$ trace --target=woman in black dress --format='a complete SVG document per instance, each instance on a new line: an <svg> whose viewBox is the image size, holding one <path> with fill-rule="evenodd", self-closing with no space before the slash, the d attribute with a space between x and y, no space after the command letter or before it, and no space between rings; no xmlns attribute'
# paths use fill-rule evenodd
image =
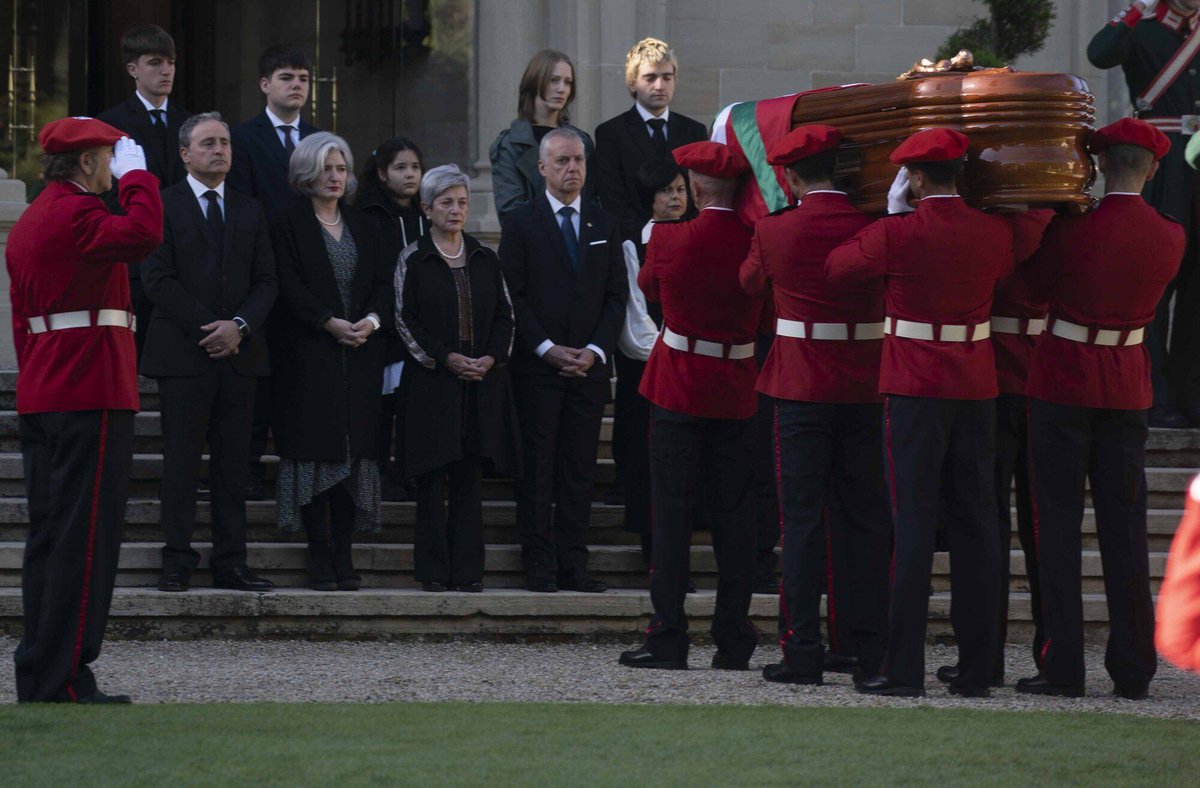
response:
<svg viewBox="0 0 1200 788"><path fill-rule="evenodd" d="M432 226L429 234L403 251L395 273L396 325L411 357L402 380L405 402L404 473L417 479L416 577L426 591L481 591L484 568L481 479L484 468L513 477L519 472L515 407L506 364L511 354L514 334L513 308L496 253L463 232L469 206L469 179L454 165L445 165L426 172L421 185L421 205ZM445 501L449 481L449 511Z"/></svg>
<svg viewBox="0 0 1200 788"><path fill-rule="evenodd" d="M279 525L286 530L306 530L310 588L325 591L358 589L360 581L351 564L352 534L380 529L380 495L377 436L385 344L374 334L393 317L390 278L391 268L377 234L363 214L343 205L343 198L354 190L351 153L344 139L322 131L304 138L289 161L289 184L306 197L278 218L271 232L279 273L280 295L271 337L273 364L273 428L280 459L277 487Z"/></svg>

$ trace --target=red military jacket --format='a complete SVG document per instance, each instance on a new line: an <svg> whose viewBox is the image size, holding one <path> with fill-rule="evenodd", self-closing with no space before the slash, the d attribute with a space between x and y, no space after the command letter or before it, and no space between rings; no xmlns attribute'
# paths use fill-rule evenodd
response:
<svg viewBox="0 0 1200 788"><path fill-rule="evenodd" d="M1094 211L1082 216L1059 215L1048 226L1041 247L1027 265L1030 282L1049 303L1049 319L1059 318L1094 329L1137 329L1150 323L1165 289L1178 273L1185 248L1185 234L1182 226L1158 212L1137 194L1108 194ZM1112 409L1145 409L1153 405L1149 355L1144 343L1128 346L1105 346L1076 342L1046 332L1036 346L1030 366L1026 395L1054 403Z"/></svg>
<svg viewBox="0 0 1200 788"><path fill-rule="evenodd" d="M738 270L749 249L751 235L732 210L708 208L688 222L656 224L637 282L649 301L661 302L665 327L688 338L720 343L741 344L755 342L763 301L744 292L738 282ZM704 418L745 419L755 415L759 403L754 389L758 367L754 357L737 360L705 356L668 347L659 336L649 358L638 391L651 402L668 410Z"/></svg>
<svg viewBox="0 0 1200 788"><path fill-rule="evenodd" d="M1028 373L1028 363L1040 335L1006 333L995 330L993 325L992 337L999 391L1003 394L1024 396ZM1023 331L1030 320L1045 318L1049 305L1034 289L1022 271L1018 270L1000 285L994 294L992 316L1017 319ZM1027 260L1037 249L1045 228L1054 215L1052 210L1031 210L1025 213L1004 215L1013 225L1015 258L1019 263Z"/></svg>
<svg viewBox="0 0 1200 788"><path fill-rule="evenodd" d="M881 218L833 251L826 262L827 273L834 282L885 279L885 311L890 318L939 325L976 325L989 322L995 286L1014 268L1012 228L1007 220L969 207L960 197L932 197L923 199L914 212ZM979 400L995 397L998 393L992 343L987 340L958 342L904 338L888 334L883 342L879 389L880 393L935 398Z"/></svg>
<svg viewBox="0 0 1200 788"><path fill-rule="evenodd" d="M126 215L113 215L99 197L70 182L53 181L38 195L11 230L6 248L15 346L18 360L17 409L20 414L104 409L137 410L139 406L134 335L128 327L94 326L29 333L29 318L87 310L95 320L96 309L131 310L127 262L144 260L162 241L163 217L158 178L146 171L132 171L119 180L119 201Z"/></svg>
<svg viewBox="0 0 1200 788"><path fill-rule="evenodd" d="M804 195L800 205L760 219L756 226L749 254L739 270L742 288L755 297L773 292L775 314L780 318L811 323L882 323L884 315L883 280L830 283L825 271L825 260L832 250L872 222L870 217L855 208L843 192L817 192ZM827 340L777 335L759 375L756 390L777 398L797 401L862 403L878 401L878 378L882 343L879 339L857 340Z"/></svg>

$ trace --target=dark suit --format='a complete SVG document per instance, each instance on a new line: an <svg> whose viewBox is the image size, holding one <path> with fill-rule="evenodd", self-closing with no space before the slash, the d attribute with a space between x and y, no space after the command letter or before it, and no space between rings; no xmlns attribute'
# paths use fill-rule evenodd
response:
<svg viewBox="0 0 1200 788"><path fill-rule="evenodd" d="M142 374L157 378L162 402L164 465L161 492L164 536L163 565L194 569L200 557L190 545L195 522L196 488L206 438L211 456L209 472L213 504L213 569L228 569L245 567L245 490L250 426L256 379L271 373L263 326L278 291L275 263L263 209L257 201L226 186L222 248L217 250L213 232L189 183L185 181L164 190L164 242L143 264L143 281L154 307L141 364ZM198 344L207 334L200 326L236 316L245 320L251 333L231 358L213 361Z"/></svg>
<svg viewBox="0 0 1200 788"><path fill-rule="evenodd" d="M258 200L263 205L269 225L273 225L278 217L300 198L288 187L287 178L289 161L279 132L263 110L253 118L231 129L233 161L228 178L229 186ZM254 410L252 431L248 457L258 487L264 471L261 459L266 450L270 428L271 405L270 378L264 378L260 383ZM305 121L302 114L297 122L301 139L320 130Z"/></svg>
<svg viewBox="0 0 1200 788"><path fill-rule="evenodd" d="M517 337L512 362L524 448L524 473L516 488L518 527L529 584L553 579L556 566L559 585L574 586L586 579L587 553L585 533L589 518L599 432L604 405L610 400L611 359L622 323L628 287L616 218L594 207L584 206L579 220L578 271L573 267L557 220L544 193L531 205L517 207L503 221L500 257L516 313ZM546 340L576 349L592 344L604 351L607 363L596 362L584 378L566 378L535 354L536 348Z"/></svg>
<svg viewBox="0 0 1200 788"><path fill-rule="evenodd" d="M619 218L623 239L638 238L641 229L651 217L651 205L643 205L635 182L635 174L642 164L657 157L648 127L635 107L599 125L595 134L596 143L597 191L604 209ZM708 133L704 124L671 110L665 130L667 152L687 144L708 139Z"/></svg>
<svg viewBox="0 0 1200 788"><path fill-rule="evenodd" d="M137 95L130 95L125 101L99 115L98 119L126 133L142 147L146 157L147 170L157 177L163 189L180 182L187 174L179 150L178 138L181 126L193 114L173 99L167 100L165 136ZM139 360L143 351L147 329L151 317L152 303L145 294L140 275L140 266L133 265L129 267L131 298L138 325L135 339ZM116 199L115 178L114 188L105 196L105 200L115 212L120 212Z"/></svg>
<svg viewBox="0 0 1200 788"><path fill-rule="evenodd" d="M265 209L268 221L273 224L275 220L298 197L287 184L288 160L279 132L272 124L265 111L232 129L233 163L227 180L231 187L260 201ZM300 139L320 130L305 121L302 114L298 121Z"/></svg>

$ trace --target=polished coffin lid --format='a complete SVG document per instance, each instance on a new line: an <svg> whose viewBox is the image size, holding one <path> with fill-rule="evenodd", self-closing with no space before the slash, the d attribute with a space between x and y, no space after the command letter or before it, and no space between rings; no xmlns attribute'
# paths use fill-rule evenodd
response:
<svg viewBox="0 0 1200 788"><path fill-rule="evenodd" d="M898 168L887 160L890 153L905 137L927 128L948 127L964 132L970 140L966 167L958 186L968 202L979 208L1069 207L1081 210L1088 204L1095 171L1085 146L1095 120L1094 99L1085 80L1071 74L1024 72L1003 68L920 75L887 84L852 86L837 90L800 94L793 107L792 127L818 122L838 127L843 134L836 179L859 208L871 213L886 213L886 194Z"/></svg>

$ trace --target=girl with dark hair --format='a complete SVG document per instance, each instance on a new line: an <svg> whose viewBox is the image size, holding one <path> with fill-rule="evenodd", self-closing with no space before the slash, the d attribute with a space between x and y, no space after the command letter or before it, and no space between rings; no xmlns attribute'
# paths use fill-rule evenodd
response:
<svg viewBox="0 0 1200 788"><path fill-rule="evenodd" d="M617 375L612 446L613 458L624 490L625 529L641 534L643 558L649 559L650 520L649 451L647 436L650 412L649 402L637 391L646 363L662 322L661 312L657 307L650 313L645 298L637 284L637 279L654 224L660 221L674 221L684 216L689 204L684 172L670 157L646 161L635 173L635 182L642 204L651 206L651 219L641 230L636 238L625 240L623 246L630 290L626 306L626 314L614 360Z"/></svg>
<svg viewBox="0 0 1200 788"><path fill-rule="evenodd" d="M357 207L377 225L385 257L393 268L401 252L427 234L430 226L420 210L419 188L424 171L423 156L415 143L405 137L396 137L379 145L367 160L359 180L360 188ZM403 411L399 382L403 363L407 356L404 345L392 331L386 333L386 354L379 428L379 448L382 494L383 500L408 500L412 491L398 462L403 450L398 424L402 424Z"/></svg>
<svg viewBox="0 0 1200 788"><path fill-rule="evenodd" d="M497 211L501 218L520 205L528 204L545 191L545 182L538 170L538 147L545 134L556 128L569 127L578 133L583 140L589 168L585 176L584 201L589 202L592 189L591 161L595 144L586 133L570 124L568 110L576 92L574 65L569 56L559 51L548 49L536 53L527 66L519 84L518 117L494 141L489 152L492 167L493 191Z"/></svg>

